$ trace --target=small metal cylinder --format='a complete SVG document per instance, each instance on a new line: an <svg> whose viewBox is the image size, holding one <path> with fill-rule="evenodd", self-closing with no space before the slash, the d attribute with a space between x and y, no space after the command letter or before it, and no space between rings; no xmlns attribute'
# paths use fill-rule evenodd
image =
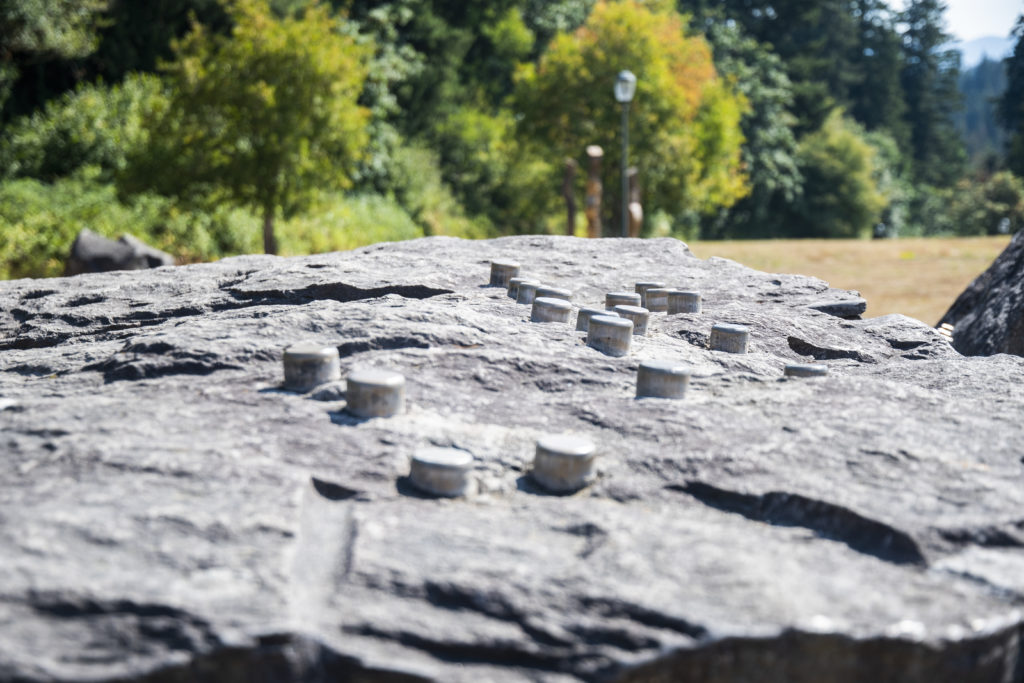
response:
<svg viewBox="0 0 1024 683"><path fill-rule="evenodd" d="M624 356L628 354L630 349L633 330L633 321L616 316L599 315L590 317L587 338L587 345L601 352L611 356Z"/></svg>
<svg viewBox="0 0 1024 683"><path fill-rule="evenodd" d="M556 322L567 323L570 319L572 308L571 303L562 299L537 296L532 303L531 322Z"/></svg>
<svg viewBox="0 0 1024 683"><path fill-rule="evenodd" d="M340 379L339 353L336 347L308 342L301 342L288 347L283 354L284 388L293 391L304 393L322 384Z"/></svg>
<svg viewBox="0 0 1024 683"><path fill-rule="evenodd" d="M702 308L702 301L701 296L698 292L677 290L669 290L667 294L667 313L670 315L686 313L700 313Z"/></svg>
<svg viewBox="0 0 1024 683"><path fill-rule="evenodd" d="M648 289L657 288L664 288L666 285L662 282L649 281L647 282L639 282L635 283L635 292L641 296L641 301L638 305L649 308L647 305L646 292Z"/></svg>
<svg viewBox="0 0 1024 683"><path fill-rule="evenodd" d="M711 350L742 354L748 352L749 334L749 328L741 325L721 324L715 324L712 328L709 343Z"/></svg>
<svg viewBox="0 0 1024 683"><path fill-rule="evenodd" d="M452 448L431 447L417 450L411 459L409 476L412 484L421 491L434 496L455 497L466 495L471 492L473 456L468 452Z"/></svg>
<svg viewBox="0 0 1024 683"><path fill-rule="evenodd" d="M641 362L638 369L636 393L636 397L651 397L677 399L683 398L689 384L691 372L690 368L684 364L672 361L664 361L652 360Z"/></svg>
<svg viewBox="0 0 1024 683"><path fill-rule="evenodd" d="M528 278L520 277L514 277L509 279L508 292L508 296L513 299L518 298L518 288L521 283L533 281Z"/></svg>
<svg viewBox="0 0 1024 683"><path fill-rule="evenodd" d="M519 284L516 302L520 304L532 304L538 289L544 285L534 282L522 282Z"/></svg>
<svg viewBox="0 0 1024 683"><path fill-rule="evenodd" d="M587 485L594 479L595 446L589 439L570 435L545 436L537 441L534 461L531 474L535 481L547 490L558 493L565 493L575 491Z"/></svg>
<svg viewBox="0 0 1024 683"><path fill-rule="evenodd" d="M404 412L405 392L405 377L398 372L378 369L365 369L353 372L347 377L346 408L349 412L359 417L369 418L378 417L388 417Z"/></svg>
<svg viewBox="0 0 1024 683"><path fill-rule="evenodd" d="M636 293L626 292L611 292L606 294L605 301L605 305L606 309L611 310L617 305L628 305L639 306L641 302L641 295Z"/></svg>
<svg viewBox="0 0 1024 683"><path fill-rule="evenodd" d="M646 308L651 312L667 312L667 296L670 289L660 288L648 288L643 295L644 303L641 305Z"/></svg>
<svg viewBox="0 0 1024 683"><path fill-rule="evenodd" d="M629 305L617 305L612 310L621 317L631 320L633 324L633 329L632 334L637 335L645 335L647 330L649 318L649 313L648 309L642 307Z"/></svg>
<svg viewBox="0 0 1024 683"><path fill-rule="evenodd" d="M817 364L786 364L784 372L784 376L789 377L824 377L828 375L828 366Z"/></svg>
<svg viewBox="0 0 1024 683"><path fill-rule="evenodd" d="M587 331L589 327L589 322L592 317L599 315L603 315L617 317L618 313L594 307L586 307L580 309L577 316L576 331Z"/></svg>
<svg viewBox="0 0 1024 683"><path fill-rule="evenodd" d="M507 288L509 284L510 279L519 275L520 271L520 264L508 261L492 261L491 265L490 280L489 285L493 286Z"/></svg>
<svg viewBox="0 0 1024 683"><path fill-rule="evenodd" d="M571 290L561 288L546 286L538 288L536 295L538 297L555 298L567 301L571 301L572 294Z"/></svg>

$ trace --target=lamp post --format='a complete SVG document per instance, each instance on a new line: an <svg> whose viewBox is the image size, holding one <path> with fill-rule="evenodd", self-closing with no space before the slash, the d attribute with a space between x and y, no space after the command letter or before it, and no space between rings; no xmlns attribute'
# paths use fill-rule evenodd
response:
<svg viewBox="0 0 1024 683"><path fill-rule="evenodd" d="M628 237L628 179L627 175L628 161L628 113L629 105L634 96L636 85L636 76L628 70L622 70L618 75L614 88L614 93L616 101L622 104L622 159L621 172L622 194L622 237Z"/></svg>

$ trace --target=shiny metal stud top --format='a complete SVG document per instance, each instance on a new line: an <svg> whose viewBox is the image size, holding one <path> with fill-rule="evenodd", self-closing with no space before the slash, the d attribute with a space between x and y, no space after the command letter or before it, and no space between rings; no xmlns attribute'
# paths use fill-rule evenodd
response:
<svg viewBox="0 0 1024 683"><path fill-rule="evenodd" d="M679 362L671 361L650 360L641 362L638 369L637 378L636 394L637 398L648 397L679 399L683 398L690 381L691 371L689 367Z"/></svg>
<svg viewBox="0 0 1024 683"><path fill-rule="evenodd" d="M740 354L747 353L749 341L749 328L741 325L723 324L715 324L712 328L709 343L710 348L714 350Z"/></svg>
<svg viewBox="0 0 1024 683"><path fill-rule="evenodd" d="M645 282L639 282L635 283L635 292L641 296L640 306L647 307L646 291L653 288L664 288L666 285L662 282L649 281Z"/></svg>
<svg viewBox="0 0 1024 683"><path fill-rule="evenodd" d="M645 335L647 331L649 318L649 313L648 309L638 306L628 305L618 305L611 309L621 317L631 320L633 324L633 329L632 334L637 335Z"/></svg>
<svg viewBox="0 0 1024 683"><path fill-rule="evenodd" d="M507 288L509 284L510 279L519 275L520 271L520 264L508 261L491 261L490 286Z"/></svg>
<svg viewBox="0 0 1024 683"><path fill-rule="evenodd" d="M592 481L595 475L595 446L589 439L570 435L555 435L541 438L537 441L534 461L531 473L534 480L547 490L558 493L566 493L578 490Z"/></svg>
<svg viewBox="0 0 1024 683"><path fill-rule="evenodd" d="M702 309L702 301L701 296L698 292L678 290L668 290L667 297L667 313L670 315L686 313L700 313Z"/></svg>
<svg viewBox="0 0 1024 683"><path fill-rule="evenodd" d="M587 331L589 327L589 322L592 317L599 315L605 315L615 317L619 315L613 311L592 307L584 307L579 310L577 317L576 331Z"/></svg>
<svg viewBox="0 0 1024 683"><path fill-rule="evenodd" d="M359 417L369 418L378 417L388 417L404 412L405 394L405 377L397 372L379 369L365 369L352 372L347 378L347 411Z"/></svg>
<svg viewBox="0 0 1024 683"><path fill-rule="evenodd" d="M508 296L513 299L518 298L518 290L519 284L526 282L533 282L529 278L521 277L514 277L509 279L508 290Z"/></svg>
<svg viewBox="0 0 1024 683"><path fill-rule="evenodd" d="M786 364L784 372L784 376L789 377L824 377L828 375L828 366L817 364Z"/></svg>
<svg viewBox="0 0 1024 683"><path fill-rule="evenodd" d="M337 347L309 342L301 342L288 347L283 353L284 389L304 393L322 384L340 379L339 353Z"/></svg>
<svg viewBox="0 0 1024 683"><path fill-rule="evenodd" d="M521 282L518 287L518 291L516 301L520 304L532 304L538 289L544 285L536 282Z"/></svg>
<svg viewBox="0 0 1024 683"><path fill-rule="evenodd" d="M453 448L430 447L417 450L411 459L409 476L412 484L421 491L430 495L448 497L464 496L472 492L474 481L472 477L473 456L468 452Z"/></svg>
<svg viewBox="0 0 1024 683"><path fill-rule="evenodd" d="M532 303L531 322L556 322L567 323L571 317L572 306L569 302L562 299L537 296Z"/></svg>
<svg viewBox="0 0 1024 683"><path fill-rule="evenodd" d="M642 305L651 312L666 312L668 307L667 302L667 295L670 290L665 288L648 288L643 295L644 301Z"/></svg>
<svg viewBox="0 0 1024 683"><path fill-rule="evenodd" d="M619 357L627 355L630 349L633 330L633 321L616 316L602 315L590 317L587 338L587 345L607 355Z"/></svg>
<svg viewBox="0 0 1024 683"><path fill-rule="evenodd" d="M605 308L611 310L617 305L628 305L639 306L641 302L641 295L636 293L626 292L611 292L606 294L605 301Z"/></svg>
<svg viewBox="0 0 1024 683"><path fill-rule="evenodd" d="M555 298L571 302L572 294L571 290L554 287L544 286L538 288L536 295L538 297Z"/></svg>

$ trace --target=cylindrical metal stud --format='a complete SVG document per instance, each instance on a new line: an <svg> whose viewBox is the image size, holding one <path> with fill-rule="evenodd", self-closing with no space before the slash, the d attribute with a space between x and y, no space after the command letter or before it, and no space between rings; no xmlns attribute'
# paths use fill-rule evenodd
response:
<svg viewBox="0 0 1024 683"><path fill-rule="evenodd" d="M520 277L514 277L509 279L508 292L508 296L515 300L518 296L518 288L520 283L533 281L528 278Z"/></svg>
<svg viewBox="0 0 1024 683"><path fill-rule="evenodd" d="M617 305L612 310L621 317L631 320L633 324L633 329L632 334L637 335L645 335L647 330L649 318L649 313L648 309L638 306L626 305Z"/></svg>
<svg viewBox="0 0 1024 683"><path fill-rule="evenodd" d="M639 306L641 302L641 295L636 293L626 292L611 292L606 294L605 301L605 305L606 309L611 310L617 305L628 305Z"/></svg>
<svg viewBox="0 0 1024 683"><path fill-rule="evenodd" d="M828 375L828 366L817 364L786 364L784 372L784 376L789 377L824 377Z"/></svg>
<svg viewBox="0 0 1024 683"><path fill-rule="evenodd" d="M491 261L490 286L507 288L512 277L517 277L520 272L520 264L509 261Z"/></svg>
<svg viewBox="0 0 1024 683"><path fill-rule="evenodd" d="M667 295L670 290L665 288L648 288L643 295L645 303L641 304L651 312L667 312Z"/></svg>
<svg viewBox="0 0 1024 683"><path fill-rule="evenodd" d="M430 447L417 450L411 459L409 476L412 484L421 491L434 496L455 497L466 495L471 492L473 457L468 452L453 448Z"/></svg>
<svg viewBox="0 0 1024 683"><path fill-rule="evenodd" d="M594 307L586 307L580 309L577 316L576 330L586 332L589 328L589 322L592 317L599 315L603 315L617 317L618 313Z"/></svg>
<svg viewBox="0 0 1024 683"><path fill-rule="evenodd" d="M697 292L677 290L669 290L667 296L667 313L671 315L685 313L700 313L702 305L701 295Z"/></svg>
<svg viewBox="0 0 1024 683"><path fill-rule="evenodd" d="M595 446L589 439L570 435L545 436L537 441L534 462L531 474L535 481L550 491L560 493L572 492L585 486L594 478Z"/></svg>
<svg viewBox="0 0 1024 683"><path fill-rule="evenodd" d="M538 297L555 298L567 301L571 301L572 294L571 290L554 287L544 286L538 288L536 295Z"/></svg>
<svg viewBox="0 0 1024 683"><path fill-rule="evenodd" d="M749 340L749 328L741 325L721 324L715 324L712 328L709 343L711 349L725 352L742 354L747 353Z"/></svg>
<svg viewBox="0 0 1024 683"><path fill-rule="evenodd" d="M657 288L664 288L666 285L662 282L649 281L647 282L639 282L635 283L635 292L641 296L641 301L638 305L649 308L647 305L646 292L648 289Z"/></svg>
<svg viewBox="0 0 1024 683"><path fill-rule="evenodd" d="M520 304L532 304L538 289L544 285L534 282L522 282L519 284L516 302Z"/></svg>
<svg viewBox="0 0 1024 683"><path fill-rule="evenodd" d="M558 322L567 323L571 317L572 306L569 302L562 299L545 297L536 297L533 302L532 306L531 317L531 322Z"/></svg>
<svg viewBox="0 0 1024 683"><path fill-rule="evenodd" d="M636 397L650 397L679 399L683 398L689 384L691 372L690 368L684 364L672 361L663 361L653 360L641 362L638 369L636 393Z"/></svg>
<svg viewBox="0 0 1024 683"><path fill-rule="evenodd" d="M587 345L601 352L611 356L624 356L628 354L630 349L633 330L633 321L616 316L598 315L590 317L588 329Z"/></svg>
<svg viewBox="0 0 1024 683"><path fill-rule="evenodd" d="M339 353L336 347L309 342L301 342L288 347L283 353L284 379L284 387L289 390L304 393L319 385L340 379Z"/></svg>
<svg viewBox="0 0 1024 683"><path fill-rule="evenodd" d="M392 416L404 411L405 387L405 377L397 372L378 369L365 369L352 372L347 378L347 410L357 416L367 418Z"/></svg>

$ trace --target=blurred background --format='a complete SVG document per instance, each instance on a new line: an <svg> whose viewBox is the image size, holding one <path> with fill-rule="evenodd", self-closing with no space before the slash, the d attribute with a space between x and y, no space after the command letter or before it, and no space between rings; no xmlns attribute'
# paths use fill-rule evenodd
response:
<svg viewBox="0 0 1024 683"><path fill-rule="evenodd" d="M857 289L869 300L868 316L900 311L934 324L966 284L987 266L1024 224L1024 8L1019 1L747 0L614 1L272 0L2 0L0 15L0 278L60 276L74 238L83 228L111 238L129 233L187 263L264 250L289 255L354 248L364 244L436 234L472 238L531 233L619 236L625 223L631 235L683 238L700 257L725 256L762 270L816 275L839 287ZM616 77L627 68L637 77L630 103L615 100ZM622 166L635 168L623 221ZM623 164L623 121L628 129L628 164Z"/></svg>

